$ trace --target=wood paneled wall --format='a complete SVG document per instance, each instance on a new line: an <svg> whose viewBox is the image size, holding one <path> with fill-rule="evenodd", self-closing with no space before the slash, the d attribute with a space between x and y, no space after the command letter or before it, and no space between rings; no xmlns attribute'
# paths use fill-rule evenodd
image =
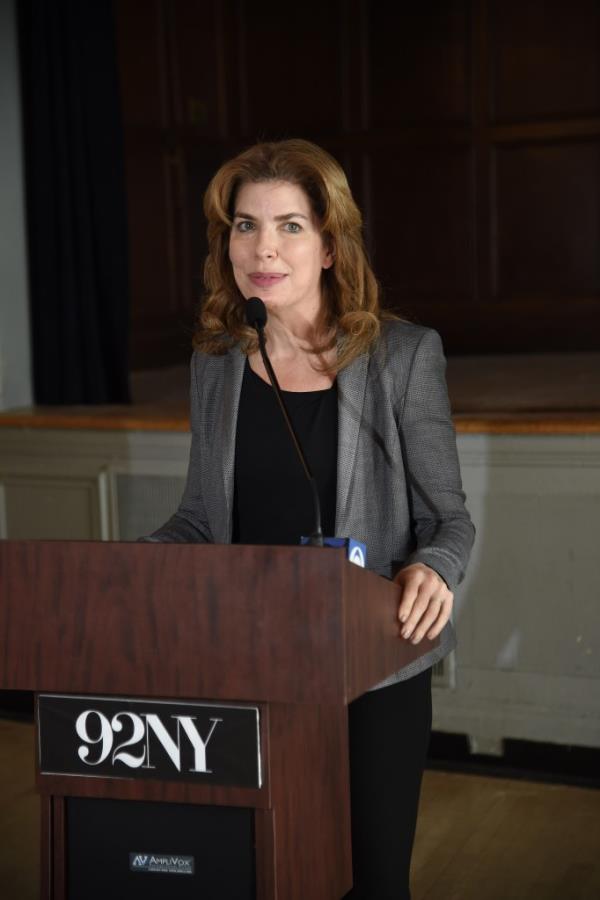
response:
<svg viewBox="0 0 600 900"><path fill-rule="evenodd" d="M268 0L117 0L116 7L127 159L131 246L134 368L158 366L188 358L193 317L201 292L204 239L202 193L219 163L255 140L303 136L321 143L343 163L365 216L368 245L388 304L412 319L439 328L449 353L600 350L600 4L595 0L426 0L415 3L305 0L296 6Z"/></svg>

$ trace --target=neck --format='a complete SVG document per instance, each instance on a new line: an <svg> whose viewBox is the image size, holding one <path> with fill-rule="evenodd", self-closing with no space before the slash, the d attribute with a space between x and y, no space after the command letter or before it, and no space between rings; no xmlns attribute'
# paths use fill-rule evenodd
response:
<svg viewBox="0 0 600 900"><path fill-rule="evenodd" d="M270 310L265 332L269 346L269 354L277 358L290 357L310 351L327 340L327 330L323 321L323 311L319 308L314 316L310 316L295 314L291 311L283 311L283 314Z"/></svg>

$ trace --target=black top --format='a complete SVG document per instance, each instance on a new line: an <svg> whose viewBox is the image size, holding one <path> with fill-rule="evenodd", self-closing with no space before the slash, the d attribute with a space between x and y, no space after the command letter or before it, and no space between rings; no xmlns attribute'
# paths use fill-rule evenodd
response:
<svg viewBox="0 0 600 900"><path fill-rule="evenodd" d="M237 423L235 461L233 543L288 545L299 544L301 536L309 536L315 527L311 489L295 449L272 387L252 371L247 360L243 379ZM337 387L335 383L330 389L306 392L282 391L284 402L310 469L316 480L320 498L323 535L334 536L337 477Z"/></svg>

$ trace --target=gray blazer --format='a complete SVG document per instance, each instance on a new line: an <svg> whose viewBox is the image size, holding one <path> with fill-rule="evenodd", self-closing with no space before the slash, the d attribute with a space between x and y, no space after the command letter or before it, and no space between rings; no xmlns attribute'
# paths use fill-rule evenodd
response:
<svg viewBox="0 0 600 900"><path fill-rule="evenodd" d="M433 330L398 321L384 323L380 339L373 353L362 355L338 374L338 442L336 536L353 537L367 544L367 566L384 577L391 577L400 567L420 561L436 570L452 590L462 580L474 538L474 529L465 506L445 377L445 360L439 335ZM204 542L227 543L231 542L236 424L245 357L237 347L219 357L194 352L191 365L191 412L192 446L186 487L178 510L171 519L145 540L168 542ZM449 653L457 645L451 622L441 632L439 646L381 684L404 680L429 667Z"/></svg>

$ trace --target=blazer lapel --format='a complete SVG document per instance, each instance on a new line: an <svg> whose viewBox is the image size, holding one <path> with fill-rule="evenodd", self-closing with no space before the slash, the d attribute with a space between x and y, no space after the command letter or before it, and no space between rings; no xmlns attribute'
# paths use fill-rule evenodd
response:
<svg viewBox="0 0 600 900"><path fill-rule="evenodd" d="M338 446L337 469L336 524L336 535L344 537L348 526L348 500L356 459L359 433L362 419L367 377L369 356L365 352L339 373L337 378L338 394Z"/></svg>
<svg viewBox="0 0 600 900"><path fill-rule="evenodd" d="M223 494L221 503L217 504L218 516L214 533L216 542L230 543L232 535L232 525L236 428L244 368L246 358L239 348L235 347L227 353L224 362L224 373L222 399L219 421L219 438L215 446L214 464L216 478L220 474Z"/></svg>

